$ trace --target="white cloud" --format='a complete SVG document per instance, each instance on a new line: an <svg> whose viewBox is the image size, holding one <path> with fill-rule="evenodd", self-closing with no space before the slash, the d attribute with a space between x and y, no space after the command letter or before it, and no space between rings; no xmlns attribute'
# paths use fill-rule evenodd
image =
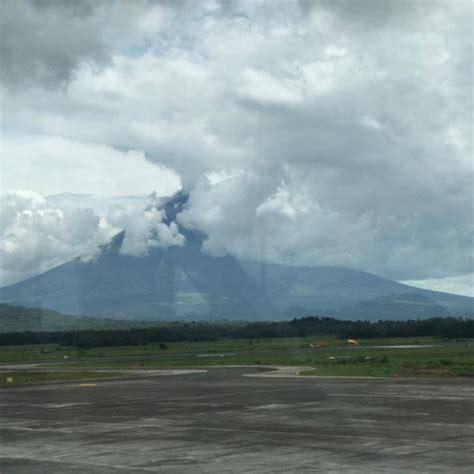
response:
<svg viewBox="0 0 474 474"><path fill-rule="evenodd" d="M130 205L113 205L109 211L106 220L108 224L117 230L126 230L126 234L120 250L121 254L139 257L147 255L150 248L158 247L167 248L174 245L181 246L185 243L185 237L179 233L178 227L175 222L171 222L168 226L163 220L165 216L165 212L154 207L143 209Z"/></svg>
<svg viewBox="0 0 474 474"><path fill-rule="evenodd" d="M259 104L264 105L296 105L300 103L303 98L297 82L290 79L277 79L267 72L247 68L242 71L241 82L238 92L242 98L254 101Z"/></svg>
<svg viewBox="0 0 474 474"><path fill-rule="evenodd" d="M1 187L3 192L24 188L32 189L47 196L66 192L71 193L92 194L96 196L114 196L140 194L158 190L161 195L171 195L181 188L179 176L169 168L152 163L145 158L143 152L133 150L124 152L102 144L71 140L55 136L23 135L2 137L2 171Z"/></svg>
<svg viewBox="0 0 474 474"><path fill-rule="evenodd" d="M0 259L3 276L7 275L19 277L44 271L77 256L91 258L100 244L106 242L112 235L104 231L100 224L100 217L94 214L91 209L79 209L65 213L61 209L51 206L43 196L30 191L8 192L2 199L0 254Z"/></svg>
<svg viewBox="0 0 474 474"><path fill-rule="evenodd" d="M467 274L449 277L418 280L407 280L400 282L406 284L421 288L457 294L470 296L474 297L474 273Z"/></svg>
<svg viewBox="0 0 474 474"><path fill-rule="evenodd" d="M127 255L140 256L146 255L151 248L184 244L184 236L180 234L175 221L168 224L162 221L165 216L163 211L149 205L145 209L142 205L124 204L113 205L106 216L99 216L90 208L63 209L38 193L30 191L12 191L3 196L0 218L1 227L0 242L0 276L2 286L47 270L76 257L88 260L98 255L99 246L107 243L117 233L124 229L126 233L120 252ZM155 196L151 196L148 204L156 202Z"/></svg>

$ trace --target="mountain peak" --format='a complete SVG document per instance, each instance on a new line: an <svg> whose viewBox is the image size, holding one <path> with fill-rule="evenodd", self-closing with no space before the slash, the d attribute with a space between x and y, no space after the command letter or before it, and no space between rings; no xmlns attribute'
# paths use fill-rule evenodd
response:
<svg viewBox="0 0 474 474"><path fill-rule="evenodd" d="M108 253L118 253L122 245L127 231L123 230L118 233L114 235L110 241L107 244L100 246L101 253L102 255Z"/></svg>
<svg viewBox="0 0 474 474"><path fill-rule="evenodd" d="M164 206L163 206L166 216L164 222L168 225L172 222L176 220L177 215L184 210L188 202L189 198L189 194L188 194L182 190L176 193L172 196L164 201Z"/></svg>

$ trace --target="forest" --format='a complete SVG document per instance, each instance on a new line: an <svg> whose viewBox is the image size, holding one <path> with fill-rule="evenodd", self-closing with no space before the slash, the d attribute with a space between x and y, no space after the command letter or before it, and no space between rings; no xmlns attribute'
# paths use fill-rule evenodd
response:
<svg viewBox="0 0 474 474"><path fill-rule="evenodd" d="M434 318L421 320L393 321L382 320L377 322L340 320L328 317L309 316L289 321L268 321L244 323L240 322L174 322L152 327L95 330L5 332L0 334L0 345L14 345L58 343L65 346L75 346L81 348L134 345L144 345L150 343L210 341L224 338L235 339L254 339L300 337L324 335L334 335L341 338L379 338L432 336L450 338L474 338L474 320L459 318Z"/></svg>

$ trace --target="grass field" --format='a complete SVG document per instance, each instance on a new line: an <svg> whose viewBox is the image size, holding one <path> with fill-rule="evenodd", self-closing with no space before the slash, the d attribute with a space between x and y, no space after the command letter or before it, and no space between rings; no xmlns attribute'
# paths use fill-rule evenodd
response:
<svg viewBox="0 0 474 474"><path fill-rule="evenodd" d="M79 349L75 347L63 347L57 344L5 346L0 347L0 363L25 362L35 362L42 361L47 362L64 360L65 356L69 361L76 360L130 356L145 356L168 355L182 353L190 354L209 353L215 353L235 351L278 350L297 349L308 346L316 338L280 338L276 339L245 340L233 339L224 339L215 341L166 343L166 349L161 348L160 344L150 344L139 346L102 347L87 349ZM330 336L316 339L330 346L344 346L346 341Z"/></svg>
<svg viewBox="0 0 474 474"><path fill-rule="evenodd" d="M309 367L301 375L382 376L474 376L474 341L449 340L438 338L361 339L356 347L348 347L346 341L333 337L300 338L247 340L226 339L209 342L177 343L167 343L166 348L156 344L136 346L109 347L80 350L74 347L62 347L55 344L50 345L8 346L0 347L0 363L13 363L38 362L51 369L58 368L75 370L132 368L141 367L147 368L236 365L291 365ZM404 348L390 348L398 345L413 346ZM317 342L321 347L309 348Z"/></svg>
<svg viewBox="0 0 474 474"><path fill-rule="evenodd" d="M312 360L313 369L302 372L302 375L329 375L352 376L474 376L474 347L460 344L448 344L444 346L407 349L362 349L355 352L348 350L343 353L326 357L319 357Z"/></svg>
<svg viewBox="0 0 474 474"><path fill-rule="evenodd" d="M443 346L411 349L336 349L282 351L250 354L246 353L225 354L217 357L212 354L191 357L186 355L176 357L169 359L159 359L145 358L141 359L113 358L90 359L68 363L67 367L88 368L132 368L142 364L146 368L190 366L208 365L212 366L233 365L287 365L308 366L309 370L303 375L380 376L448 376L461 375L465 376L474 375L474 348L455 344Z"/></svg>
<svg viewBox="0 0 474 474"><path fill-rule="evenodd" d="M324 336L318 337L313 336L304 338L284 338L248 340L244 339L223 339L215 341L166 343L167 348L163 349L159 344L150 344L139 346L100 347L88 349L80 349L69 346L65 347L57 344L0 346L0 363L46 362L61 361L66 359L70 361L100 358L131 356L149 356L179 354L219 353L232 351L289 350L308 348L311 343L320 343L330 348L334 347L341 348L347 346L346 340L332 336ZM380 345L393 345L402 344L413 345L438 344L446 341L440 338L427 337L411 338L371 339L359 340L359 346Z"/></svg>

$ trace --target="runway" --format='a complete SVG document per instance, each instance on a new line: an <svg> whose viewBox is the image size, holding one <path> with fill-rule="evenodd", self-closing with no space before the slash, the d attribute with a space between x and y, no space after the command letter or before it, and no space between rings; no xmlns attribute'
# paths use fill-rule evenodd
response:
<svg viewBox="0 0 474 474"><path fill-rule="evenodd" d="M122 380L106 380L6 388L0 390L0 473L59 473L164 472L168 473L235 472L323 472L327 473L354 472L398 473L415 472L471 472L474 464L474 380L465 378L447 379L371 379L286 377L248 376L253 374L268 375L264 368L204 368L201 372L178 375L174 373L144 373Z"/></svg>

